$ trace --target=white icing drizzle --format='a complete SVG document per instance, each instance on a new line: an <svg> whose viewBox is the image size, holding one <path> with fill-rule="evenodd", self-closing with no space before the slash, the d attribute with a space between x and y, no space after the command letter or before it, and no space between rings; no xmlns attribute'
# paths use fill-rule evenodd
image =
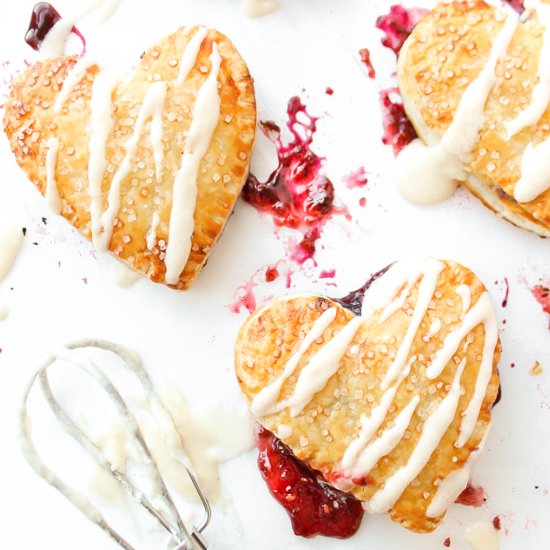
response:
<svg viewBox="0 0 550 550"><path fill-rule="evenodd" d="M429 379L434 379L438 377L457 351L461 341L479 324L483 324L485 333L483 351L475 386L474 393L463 415L460 428L460 434L456 443L456 447L462 447L473 432L492 372L494 351L498 338L498 330L496 318L488 292L484 292L473 307L464 315L461 325L456 329L447 335L442 348L437 351L432 362L427 369L426 374Z"/></svg>
<svg viewBox="0 0 550 550"><path fill-rule="evenodd" d="M422 431L416 446L412 452L407 464L398 469L393 475L386 479L383 487L378 490L366 504L369 511L377 513L386 513L395 503L412 480L416 478L428 461L453 420L456 412L461 392L460 379L466 363L464 358L458 367L450 390L446 397L441 401L435 412L430 415L424 423Z"/></svg>
<svg viewBox="0 0 550 550"><path fill-rule="evenodd" d="M499 542L498 533L492 523L484 522L478 522L467 528L465 532L465 537L467 542L473 550L499 550Z"/></svg>
<svg viewBox="0 0 550 550"><path fill-rule="evenodd" d="M245 14L250 17L259 17L265 15L274 11L278 8L278 3L274 0L241 0L241 5L243 10Z"/></svg>
<svg viewBox="0 0 550 550"><path fill-rule="evenodd" d="M337 310L334 306L323 312L315 322L310 330L301 343L296 353L292 355L285 366L282 374L274 381L270 384L264 387L254 398L251 404L251 410L254 415L259 417L274 413L284 409L286 405L283 403L277 404L277 400L284 382L293 374L303 356L317 339L321 338L325 331L335 319Z"/></svg>
<svg viewBox="0 0 550 550"><path fill-rule="evenodd" d="M471 302L471 291L468 285L463 284L457 287L455 291L460 297L463 305L462 312L464 314L469 310Z"/></svg>
<svg viewBox="0 0 550 550"><path fill-rule="evenodd" d="M311 400L315 394L323 389L331 377L337 372L341 360L345 354L363 322L362 317L355 317L344 326L341 331L337 334L324 346L314 354L310 360L301 370L293 393L284 403L284 408L289 407L291 417L297 416Z"/></svg>
<svg viewBox="0 0 550 550"><path fill-rule="evenodd" d="M440 331L442 324L439 318L434 318L436 319L433 319L432 323L429 328L427 335L430 338L437 334Z"/></svg>
<svg viewBox="0 0 550 550"><path fill-rule="evenodd" d="M420 400L420 396L414 396L411 400L400 412L394 420L393 425L384 431L380 436L373 440L362 450L353 463L348 463L345 471L350 471L352 477L354 477L367 474L378 462L380 459L392 451L401 441L410 423L412 417ZM343 467L346 460L346 454L341 462Z"/></svg>
<svg viewBox="0 0 550 550"><path fill-rule="evenodd" d="M383 423L393 402L395 395L400 384L409 374L412 363L418 358L416 356L412 356L396 384L384 392L379 403L371 411L370 416L362 415L360 419L360 431L357 437L347 447L341 462L341 468L346 477L350 478L358 476L365 475L370 470L362 466L358 468L357 464L362 454Z"/></svg>
<svg viewBox="0 0 550 550"><path fill-rule="evenodd" d="M549 138L536 145L528 144L522 158L521 167L521 175L514 188L514 197L517 202L526 203L536 199L541 194L545 191L550 188L550 166L548 160L550 156L550 138Z"/></svg>
<svg viewBox="0 0 550 550"><path fill-rule="evenodd" d="M396 158L394 178L395 184L401 196L411 203L421 205L429 205L443 202L453 195L457 187L457 182L465 179L466 174L461 164L439 145L427 146L419 139L415 139L402 150Z"/></svg>
<svg viewBox="0 0 550 550"><path fill-rule="evenodd" d="M102 206L102 180L108 164L106 157L106 141L113 127L112 106L112 94L119 81L111 72L101 71L96 76L92 88L92 94L90 104L91 116L90 149L89 153L88 176L90 200L90 208L92 241L97 250L106 250L108 247L102 234L103 232L101 216Z"/></svg>
<svg viewBox="0 0 550 550"><path fill-rule="evenodd" d="M102 231L99 250L105 251L108 249L112 235L114 220L120 208L120 189L122 181L130 172L137 151L137 147L146 122L150 119L159 119L162 126L162 114L166 92L166 82L153 82L148 88L139 111L132 136L125 144L126 155L112 180L108 195L108 205L101 217ZM157 137L157 143L153 142L155 149L155 162L159 154L162 160L162 131ZM160 169L157 165L157 174Z"/></svg>
<svg viewBox="0 0 550 550"><path fill-rule="evenodd" d="M487 62L478 77L470 83L463 94L451 124L437 145L428 147L419 140L415 140L399 155L396 167L396 183L401 194L409 201L420 204L431 204L442 201L452 195L456 186L456 181L466 178L462 163L469 161L471 151L479 138L479 132L484 122L484 110L487 99L490 93L499 82L495 72L497 64L506 54L519 22L515 15L509 15L494 42Z"/></svg>
<svg viewBox="0 0 550 550"><path fill-rule="evenodd" d="M59 145L59 139L56 137L50 137L47 144L48 148L46 156L46 181L45 198L48 205L54 213L59 214L61 211L63 204L58 191L55 175Z"/></svg>
<svg viewBox="0 0 550 550"><path fill-rule="evenodd" d="M60 56L65 54L65 44L74 26L91 12L100 8L99 21L103 22L109 18L115 10L121 0L94 0L79 12L70 16L65 16L58 21L50 30L43 41L39 51L47 57L51 57Z"/></svg>
<svg viewBox="0 0 550 550"><path fill-rule="evenodd" d="M85 55L84 57L80 58L67 75L63 83L63 87L57 96L53 108L54 114L58 115L61 114L62 108L64 104L76 86L86 75L88 68L96 64L92 59Z"/></svg>
<svg viewBox="0 0 550 550"><path fill-rule="evenodd" d="M472 149L478 140L478 133L484 122L484 110L489 94L499 82L495 72L498 61L504 59L519 22L515 14L511 14L507 18L504 25L494 41L488 60L479 76L469 84L463 95L455 113L452 123L441 140L442 147L463 162L468 161Z"/></svg>
<svg viewBox="0 0 550 550"><path fill-rule="evenodd" d="M65 43L70 34L75 22L73 18L68 18L64 17L54 24L54 25L47 34L40 47L40 52L47 57L54 57L63 55L65 52Z"/></svg>
<svg viewBox="0 0 550 550"><path fill-rule="evenodd" d="M23 242L23 234L20 225L14 225L0 229L0 282L5 278L13 266Z"/></svg>
<svg viewBox="0 0 550 550"><path fill-rule="evenodd" d="M156 238L158 226L160 222L160 217L158 213L154 211L152 218L151 227L147 234L146 241L148 250L153 250L156 244Z"/></svg>
<svg viewBox="0 0 550 550"><path fill-rule="evenodd" d="M546 110L550 101L550 6L538 0L527 0L525 3L525 8L530 10L535 9L539 20L544 27L543 42L539 56L538 67L538 74L539 80L533 89L532 93L531 102L514 119L504 122L504 126L508 134L509 138L517 134L527 127L536 124L540 119Z"/></svg>
<svg viewBox="0 0 550 550"><path fill-rule="evenodd" d="M292 436L293 434L293 428L290 426L283 424L278 424L277 431L277 437L280 439L286 439Z"/></svg>
<svg viewBox="0 0 550 550"><path fill-rule="evenodd" d="M362 316L367 316L370 311L378 309L386 300L391 299L400 288L406 286L404 290L396 302L401 304L407 296L410 288L422 276L418 291L417 301L409 325L397 352L396 357L386 373L381 383L381 388L386 389L399 377L406 363L412 344L432 299L435 291L439 275L444 268L444 264L436 260L430 259L429 260L397 262L380 278L375 281L365 296L362 311ZM388 307L392 314L399 310L390 304ZM387 319L387 315L382 318Z"/></svg>
<svg viewBox="0 0 550 550"><path fill-rule="evenodd" d="M110 275L113 282L121 288L126 289L131 287L141 278L141 274L131 268L121 261L115 259L110 268Z"/></svg>
<svg viewBox="0 0 550 550"><path fill-rule="evenodd" d="M195 65L202 43L209 30L201 26L197 30L191 39L190 39L185 48L180 62L180 66L178 76L176 82L177 85L181 85L185 80Z"/></svg>
<svg viewBox="0 0 550 550"><path fill-rule="evenodd" d="M440 482L435 495L429 505L426 512L426 517L431 518L440 517L459 496L466 487L470 479L472 468L479 458L484 447L488 433L489 426L485 435L475 450L470 455L462 467L451 472Z"/></svg>
<svg viewBox="0 0 550 550"><path fill-rule="evenodd" d="M217 45L213 43L210 57L211 65L210 73L198 92L193 111L193 117L184 147L182 163L174 178L172 203L169 227L169 234L165 260L166 269L165 282L169 284L177 284L178 280L189 257L191 249L191 239L194 228L194 216L197 194L197 177L200 163L207 151L220 117L221 100L218 91L218 83L217 79L220 67L221 59L217 49Z"/></svg>

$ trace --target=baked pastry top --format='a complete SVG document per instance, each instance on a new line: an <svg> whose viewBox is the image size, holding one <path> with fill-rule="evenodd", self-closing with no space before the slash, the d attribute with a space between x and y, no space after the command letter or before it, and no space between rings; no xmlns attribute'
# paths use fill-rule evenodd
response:
<svg viewBox="0 0 550 550"><path fill-rule="evenodd" d="M212 247L220 235L245 182L255 135L256 113L253 84L246 65L229 39L217 31L199 26L180 29L145 52L135 70L125 78L102 69L88 57L68 56L47 59L30 67L13 82L4 117L4 128L18 163L54 209L63 215L101 250L108 250L135 270L153 280L183 290L189 287L204 264Z"/></svg>
<svg viewBox="0 0 550 550"><path fill-rule="evenodd" d="M235 370L241 389L259 422L277 435L302 460L321 473L327 481L361 499L369 512L389 513L391 519L416 532L432 532L468 482L471 467L483 446L500 382L496 368L501 351L496 319L487 290L471 271L451 261L427 260L395 262L366 292L360 317L331 300L317 296L293 296L274 300L254 312L243 325L236 341Z"/></svg>
<svg viewBox="0 0 550 550"><path fill-rule="evenodd" d="M526 3L530 10L524 23L519 21L517 14L498 9L480 0L465 0L439 4L420 21L401 49L398 61L398 76L405 109L420 138L429 146L441 148L465 170L461 181L487 205L504 218L542 236L550 236L550 166L546 160L550 149L550 5L536 0Z"/></svg>

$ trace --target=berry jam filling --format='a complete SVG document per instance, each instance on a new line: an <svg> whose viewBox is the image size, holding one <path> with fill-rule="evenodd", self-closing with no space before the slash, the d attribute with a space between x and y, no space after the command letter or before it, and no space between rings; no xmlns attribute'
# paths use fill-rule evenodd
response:
<svg viewBox="0 0 550 550"><path fill-rule="evenodd" d="M300 460L296 458L290 449L265 428L260 427L258 433L258 465L272 495L285 509L290 516L294 534L305 537L320 535L338 538L348 538L355 534L360 526L364 511L360 502L353 496L338 490L326 483L317 472L308 467Z"/></svg>
<svg viewBox="0 0 550 550"><path fill-rule="evenodd" d="M458 504L475 507L479 507L483 505L486 500L485 493L483 487L474 487L469 483L462 493L458 497L455 502Z"/></svg>
<svg viewBox="0 0 550 550"><path fill-rule="evenodd" d="M47 35L57 23L61 20L61 16L57 10L49 3L45 2L39 2L34 6L29 26L25 36L25 42L34 50L39 51ZM73 26L71 30L82 42L83 48L83 53L85 52L86 42L84 37L78 29Z"/></svg>
<svg viewBox="0 0 550 550"><path fill-rule="evenodd" d="M361 315L361 309L365 293L369 289L373 282L385 274L392 264L389 265L372 275L366 283L358 289L341 298L333 298L331 299L357 315Z"/></svg>
<svg viewBox="0 0 550 550"><path fill-rule="evenodd" d="M382 44L393 51L397 55L406 40L416 25L428 10L417 8L406 8L400 5L393 5L388 14L378 17L376 23L376 27L384 32L385 36L382 39Z"/></svg>
<svg viewBox="0 0 550 550"><path fill-rule="evenodd" d="M533 296L541 306L544 312L550 316L550 291L549 287L541 284L539 284L530 289ZM550 317L549 319L549 330L550 328Z"/></svg>
<svg viewBox="0 0 550 550"><path fill-rule="evenodd" d="M524 10L524 1L522 0L502 0L504 3L509 5L515 10L519 13L522 13Z"/></svg>
<svg viewBox="0 0 550 550"><path fill-rule="evenodd" d="M380 102L383 118L383 122L384 132L382 140L384 144L391 145L395 155L396 155L407 145L417 137L416 132L406 114L397 88L394 88L380 91Z"/></svg>
<svg viewBox="0 0 550 550"><path fill-rule="evenodd" d="M287 127L291 135L290 143L284 144L281 135L281 129L274 122L261 122L262 132L276 145L278 157L278 166L265 182L260 182L254 175L250 175L243 190L243 198L260 212L268 213L277 227L284 227L296 230L301 234L301 241L291 247L290 258L301 264L314 256L316 243L327 220L334 214L345 213L345 209L334 207L334 188L332 182L320 172L324 160L310 149L317 126L318 118L310 116L299 97L294 97L289 100L287 110L288 118Z"/></svg>
<svg viewBox="0 0 550 550"><path fill-rule="evenodd" d="M404 110L398 87L380 90L380 104L382 112L384 133L382 140L384 144L391 145L396 156L405 146L417 137L416 133ZM419 8L405 8L399 5L395 5L390 8L390 13L377 17L376 27L384 32L384 36L381 41L383 45L391 50L397 55L413 29L422 17L426 14L427 10ZM374 78L376 74L370 58L370 53L368 49L361 49L359 54L362 61L367 66L369 77Z"/></svg>

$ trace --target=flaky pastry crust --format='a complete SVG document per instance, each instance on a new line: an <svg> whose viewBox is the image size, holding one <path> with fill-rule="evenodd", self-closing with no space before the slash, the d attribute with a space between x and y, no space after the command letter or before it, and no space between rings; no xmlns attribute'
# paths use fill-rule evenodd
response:
<svg viewBox="0 0 550 550"><path fill-rule="evenodd" d="M348 490L361 500L368 501L398 469L406 463L417 443L428 415L447 394L459 364L466 358L466 366L460 381L463 391L453 420L431 457L418 476L410 483L389 512L390 518L413 532L428 532L435 529L444 516L428 517L426 512L436 492L438 483L451 472L463 467L472 453L477 450L490 424L492 407L499 388L497 365L500 355L500 340L496 344L491 375L474 431L462 448L455 447L462 415L472 396L480 367L480 360L485 340L484 325L478 325L463 339L455 355L436 379L427 379L426 368L449 334L460 322L463 307L455 288L466 284L471 290L471 303L475 304L486 288L470 270L448 260L438 278L436 292L410 348L409 359L415 356L409 376L399 386L392 405L381 429L387 428L410 401L412 395L420 395L420 402L403 438L394 449L378 461L365 479L353 480ZM292 418L288 408L258 419L265 427L276 433L280 424L292 428L292 435L282 439L297 456L322 473L326 480L338 482L340 474L340 463L347 447L358 435L362 415L370 417L382 397L381 381L396 355L411 320L411 310L417 302L419 283L417 281L402 308L380 325L380 309L365 319L334 374L323 389L316 393L301 413ZM303 356L295 373L284 382L279 397L280 402L293 394L301 370L315 353L353 318L354 314L330 299L314 296L293 296L282 299L275 299L253 313L240 328L235 349L235 370L242 391L249 403L264 388L279 378L289 359L297 350L314 323L327 308L337 308L335 321ZM426 338L434 319L444 321L439 332Z"/></svg>
<svg viewBox="0 0 550 550"><path fill-rule="evenodd" d="M465 0L439 4L420 21L401 49L398 61L399 84L406 112L421 139L429 145L436 145L450 125L465 89L480 74L488 59L496 36L503 26L506 13L480 0ZM550 106L536 124L525 128L516 135L508 139L503 123L515 118L531 100L532 91L538 80L538 62L545 30L533 15L527 22L519 24L505 58L497 64L496 71L500 83L491 91L486 104L484 124L479 134L479 140L472 151L470 162L465 165L470 174L464 184L488 206L501 216L514 224L546 237L550 236L550 188L528 203L519 203L514 198L514 189L520 177L521 160L528 144L537 144L550 136Z"/></svg>
<svg viewBox="0 0 550 550"><path fill-rule="evenodd" d="M108 188L125 155L124 146L132 134L141 103L152 81L168 82L162 122L164 156L162 178L158 183L155 177L155 164L150 135L150 119L143 128L131 171L121 184L121 207L117 213L109 250L135 270L156 282L164 282L165 270L164 258L168 234L174 176L181 163L186 134L191 124L193 107L198 91L208 76L212 46L215 41L222 59L218 79L218 89L221 100L221 115L208 149L199 166L198 191L190 255L175 287L183 291L191 285L220 235L246 180L255 133L256 111L253 84L246 65L229 39L215 30L209 30L201 45L194 67L182 85L176 83L182 54L197 28L181 28L145 52L137 68L115 88L112 98L114 124L106 145L107 168L102 181L102 209L106 209ZM69 72L78 60L78 56L64 56L35 63L13 82L5 110L4 127L17 161L43 195L46 188L46 159L49 137L56 136L60 141L54 178L63 204L62 215L87 237L91 239L90 197L88 175L90 132L90 105L93 83L99 71L97 64L88 68L85 76L68 97L59 116L54 113L53 106ZM155 246L150 250L147 245L147 233L152 225L153 211L159 215Z"/></svg>

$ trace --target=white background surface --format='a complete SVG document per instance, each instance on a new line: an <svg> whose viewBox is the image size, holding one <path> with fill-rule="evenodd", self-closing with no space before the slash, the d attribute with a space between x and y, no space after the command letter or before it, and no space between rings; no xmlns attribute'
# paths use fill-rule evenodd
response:
<svg viewBox="0 0 550 550"><path fill-rule="evenodd" d="M206 533L213 548L272 549L406 548L427 550L442 548L444 539L450 535L453 548L465 548L464 529L474 521L491 521L496 514L502 514L501 549L541 549L550 547L550 470L550 337L547 318L522 282L550 278L549 244L496 218L462 189L445 204L427 208L412 207L399 197L391 184L392 151L381 144L381 120L375 83L367 78L357 61L357 50L369 46L380 76L393 72L394 57L376 46L381 35L374 27L375 16L388 11L391 2L366 0L282 0L278 12L256 20L244 17L236 0L123 0L114 16L98 29L92 19L79 26L100 53L132 62L157 39L184 24L201 23L219 28L235 42L255 79L260 119L271 119L284 125L287 99L301 93L311 113L322 115L313 148L326 158L326 172L336 186L338 197L351 208L353 222L338 217L326 228L317 257L320 267L308 276L295 275L293 289L340 295L362 285L372 272L407 254L432 255L459 261L474 270L486 284L494 301L502 329L503 357L500 365L503 399L496 409L486 450L474 472L474 482L486 488L487 504L477 509L453 505L436 533L420 536L405 531L385 517L365 517L360 533L348 541L325 539L304 540L294 536L284 511L269 495L256 466L256 452L251 452L222 467L223 481L234 501L244 532L221 520L219 510ZM183 295L143 280L127 291L117 287L109 277L110 258L93 255L91 245L66 223L52 214L16 165L4 136L0 137L0 226L18 222L29 230L14 269L0 285L0 301L9 305L9 318L0 324L0 433L2 437L0 523L1 548L102 549L116 548L100 530L85 521L64 499L33 474L20 455L16 438L16 420L22 389L42 356L65 342L82 337L103 337L137 349L156 382L173 381L192 403L209 400L239 406L242 402L232 369L234 335L247 315L229 312L235 289L262 266L276 262L284 255L283 247L273 234L270 222L240 200L225 232L191 291ZM34 1L10 2L0 22L0 54L3 59L35 58L22 40ZM252 170L263 176L273 164L273 149L260 138ZM346 190L341 177L361 165L370 173L365 190ZM314 274L335 267L337 288L324 286ZM259 297L285 293L283 280L258 288ZM509 306L501 309L504 276L510 281ZM76 2L56 0L60 13L71 14ZM545 370L538 378L527 374L536 359ZM358 207L360 196L367 196L367 206ZM335 89L332 97L323 93L328 85Z"/></svg>

